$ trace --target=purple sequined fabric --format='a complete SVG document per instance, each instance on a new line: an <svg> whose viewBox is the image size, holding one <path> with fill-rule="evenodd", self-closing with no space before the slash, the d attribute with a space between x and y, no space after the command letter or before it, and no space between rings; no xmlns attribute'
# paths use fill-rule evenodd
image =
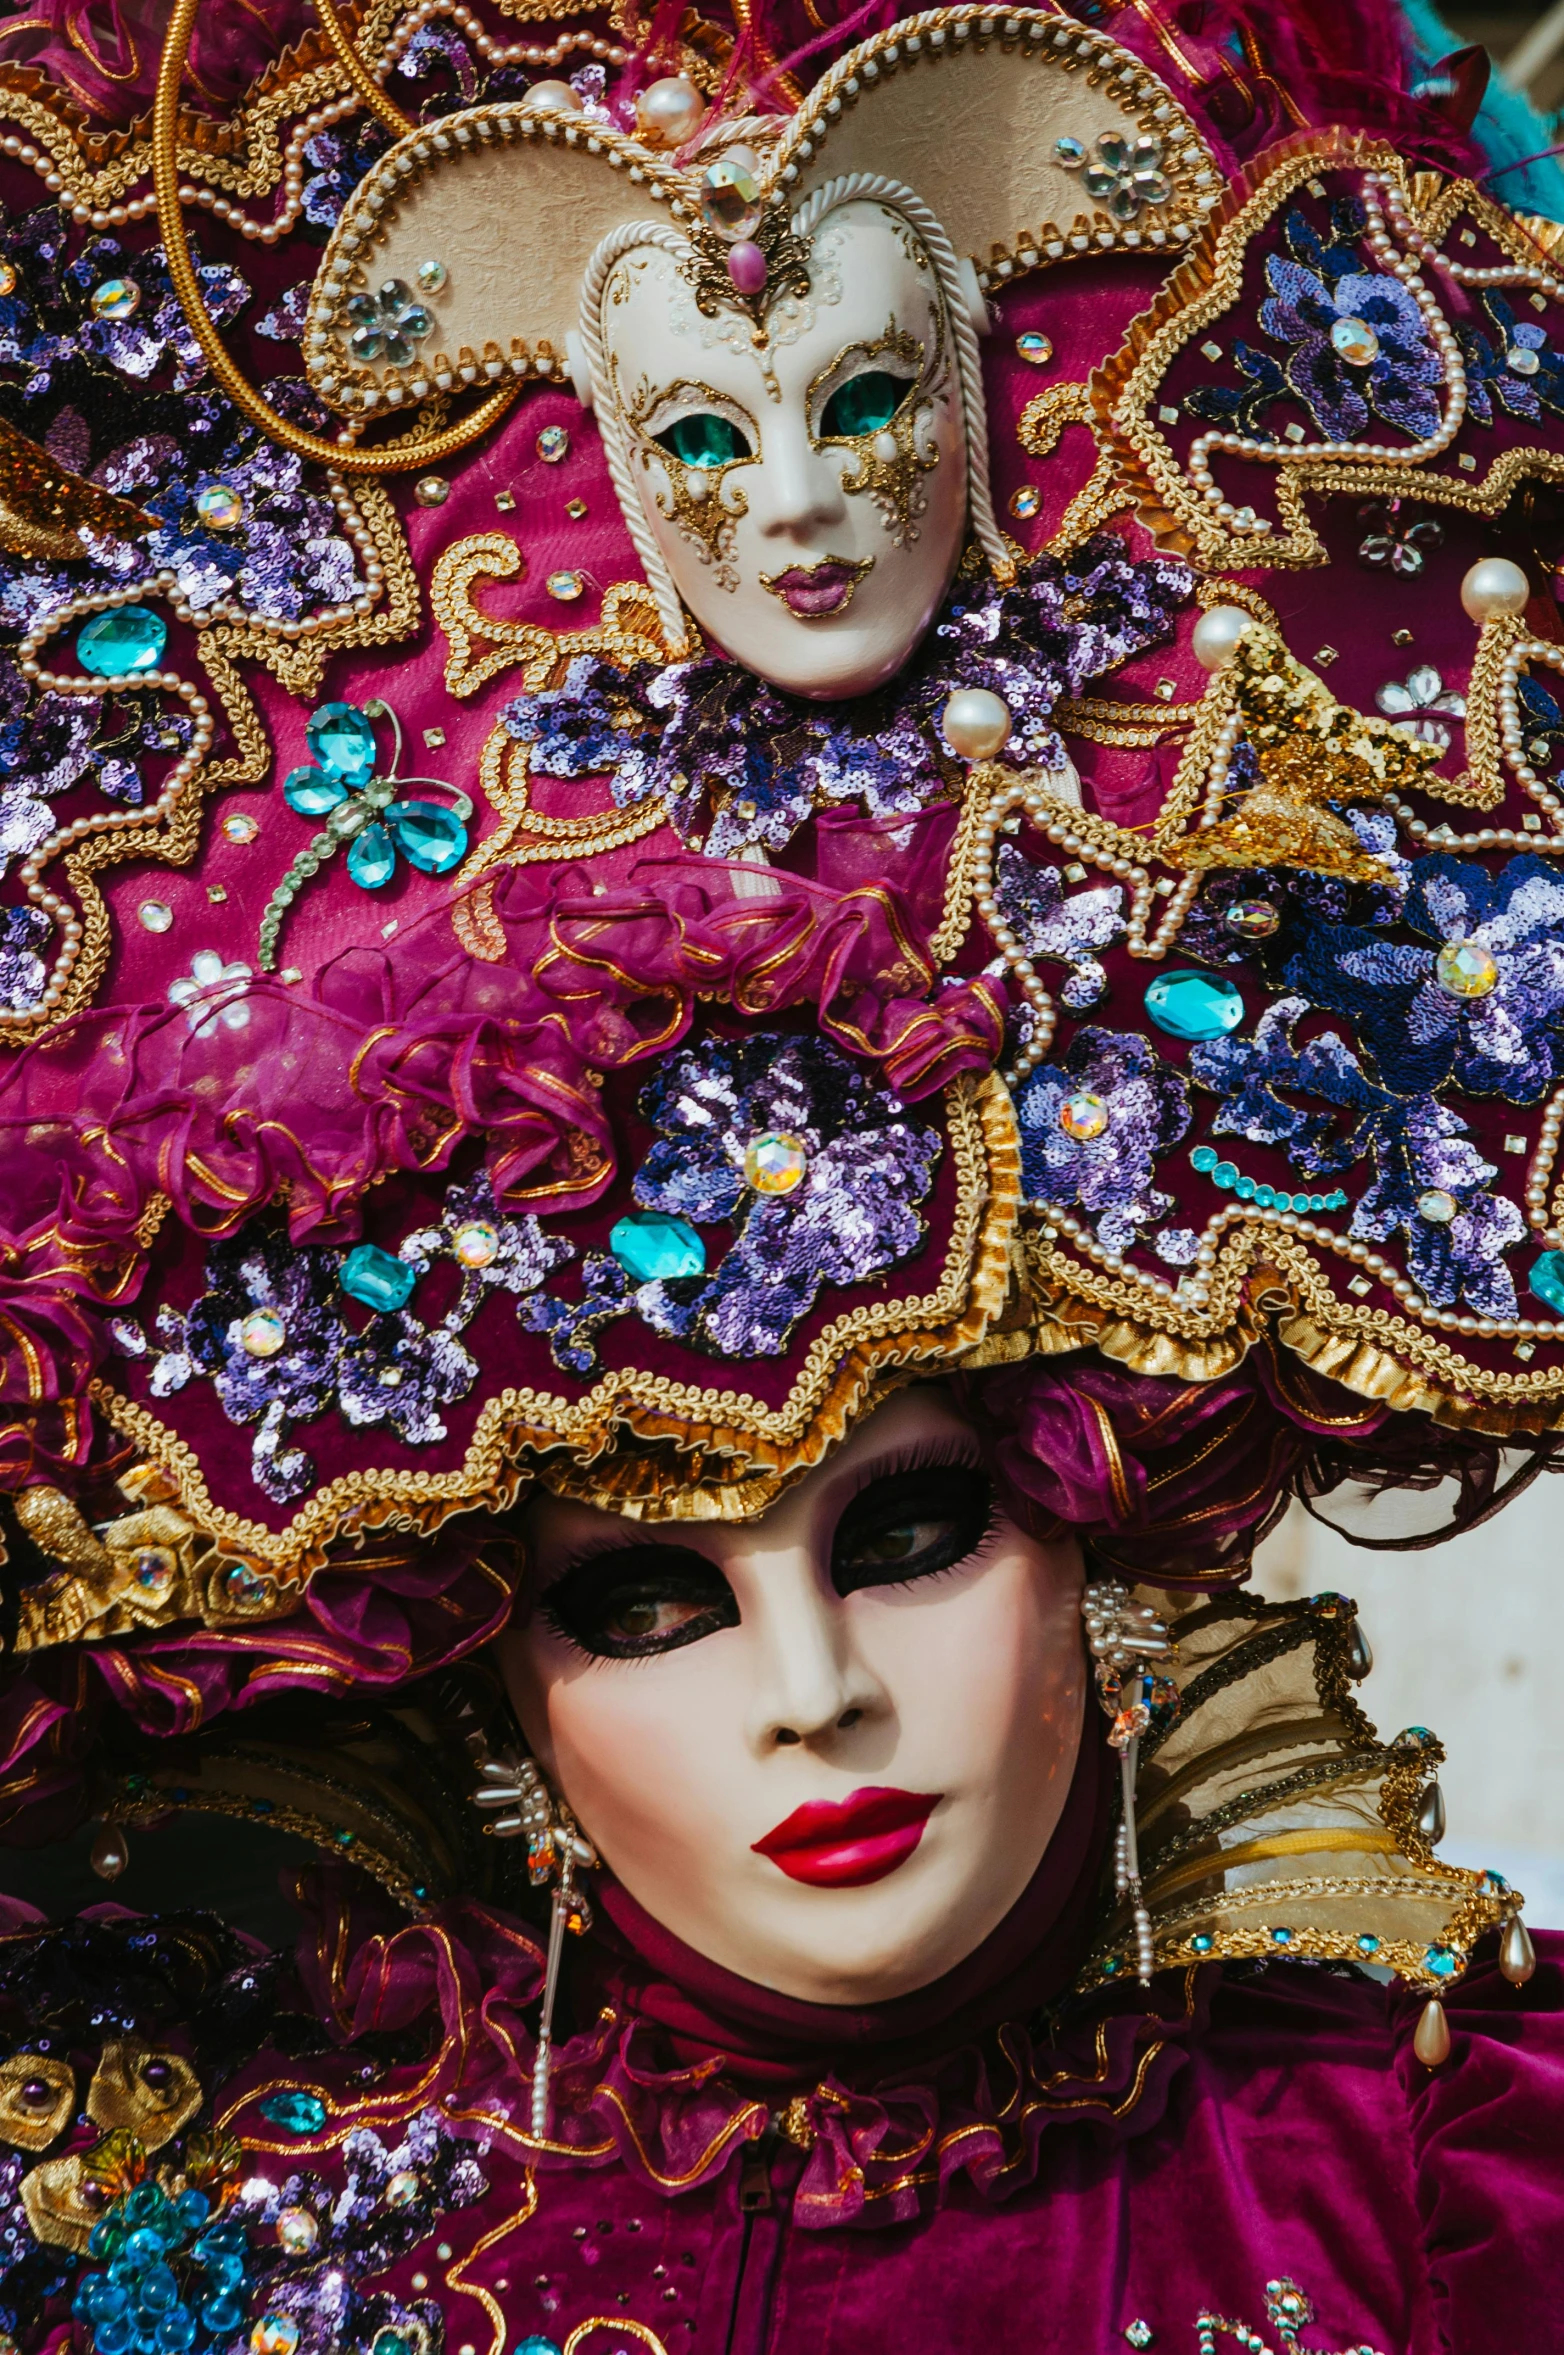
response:
<svg viewBox="0 0 1564 2355"><path fill-rule="evenodd" d="M1173 1198L1154 1186L1155 1162L1187 1134L1191 1119L1187 1086L1182 1075L1163 1064L1145 1038L1088 1025L1078 1031L1060 1062L1040 1065L1021 1089L1017 1101L1024 1189L1034 1200L1085 1211L1105 1249L1122 1254L1173 1208Z"/></svg>

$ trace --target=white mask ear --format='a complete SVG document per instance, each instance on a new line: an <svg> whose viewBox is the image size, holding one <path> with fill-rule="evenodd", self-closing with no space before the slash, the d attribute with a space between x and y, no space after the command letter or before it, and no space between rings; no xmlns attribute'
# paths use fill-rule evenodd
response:
<svg viewBox="0 0 1564 2355"><path fill-rule="evenodd" d="M595 407L595 386L591 364L583 339L574 329L565 336L565 349L567 368L573 388L583 407L590 411ZM973 285L976 290L976 275L973 271Z"/></svg>
<svg viewBox="0 0 1564 2355"><path fill-rule="evenodd" d="M961 255L957 263L957 277L968 316L976 333L982 338L991 332L992 323L987 303L980 284L975 264L969 256Z"/></svg>

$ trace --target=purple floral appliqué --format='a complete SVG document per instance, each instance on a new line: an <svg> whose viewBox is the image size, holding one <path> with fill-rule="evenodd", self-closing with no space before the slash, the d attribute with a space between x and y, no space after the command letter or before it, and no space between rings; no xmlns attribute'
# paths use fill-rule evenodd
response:
<svg viewBox="0 0 1564 2355"><path fill-rule="evenodd" d="M1123 937L1126 930L1122 887L1114 884L1065 893L1058 868L1032 864L1013 843L1002 844L995 865L995 898L1000 914L1028 959L1060 959L1072 968L1059 992L1061 1002L1073 1012L1095 1005L1107 988L1107 976L1093 952Z"/></svg>
<svg viewBox="0 0 1564 2355"><path fill-rule="evenodd" d="M1191 1118L1187 1086L1181 1074L1161 1062L1147 1039L1088 1025L1077 1032L1061 1061L1040 1065L1021 1088L1016 1105L1021 1135L1023 1184L1029 1197L1049 1205L1083 1209L1094 1221L1099 1242L1120 1254L1134 1245L1141 1230L1168 1216L1174 1199L1154 1186L1156 1161L1187 1134Z"/></svg>

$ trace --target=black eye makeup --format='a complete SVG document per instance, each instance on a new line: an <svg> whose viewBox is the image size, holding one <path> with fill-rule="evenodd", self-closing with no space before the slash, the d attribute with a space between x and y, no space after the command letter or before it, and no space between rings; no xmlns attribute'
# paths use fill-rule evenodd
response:
<svg viewBox="0 0 1564 2355"><path fill-rule="evenodd" d="M847 1506L838 1523L832 1548L831 1578L840 1596L881 1585L903 1585L947 1571L978 1553L997 1528L998 1514L992 1481L976 1462L924 1462L886 1470L868 1481Z"/></svg>
<svg viewBox="0 0 1564 2355"><path fill-rule="evenodd" d="M539 1607L543 1618L562 1638L590 1656L607 1660L657 1657L739 1623L738 1607L728 1582L714 1563L691 1550L651 1543L626 1546L612 1545L578 1559L544 1592Z"/></svg>

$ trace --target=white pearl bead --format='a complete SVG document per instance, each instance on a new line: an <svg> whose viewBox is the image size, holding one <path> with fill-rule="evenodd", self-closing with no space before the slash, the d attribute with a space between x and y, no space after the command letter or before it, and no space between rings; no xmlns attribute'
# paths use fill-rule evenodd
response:
<svg viewBox="0 0 1564 2355"><path fill-rule="evenodd" d="M1232 660L1244 631L1249 625L1251 617L1241 608L1231 605L1217 605L1204 612L1194 627L1192 645L1197 660L1209 671L1221 670Z"/></svg>
<svg viewBox="0 0 1564 2355"><path fill-rule="evenodd" d="M563 81L545 80L532 86L521 101L521 107L523 112L581 112L583 103L578 93Z"/></svg>
<svg viewBox="0 0 1564 2355"><path fill-rule="evenodd" d="M700 92L686 75L671 75L654 80L637 96L635 112L638 135L650 145L680 147L694 135L706 112Z"/></svg>
<svg viewBox="0 0 1564 2355"><path fill-rule="evenodd" d="M946 742L958 757L973 761L991 759L1001 750L1011 734L1011 711L1000 697L987 690L976 688L957 691L948 698L940 722Z"/></svg>
<svg viewBox="0 0 1564 2355"><path fill-rule="evenodd" d="M1507 559L1494 557L1482 560L1469 569L1461 584L1461 602L1468 616L1478 623L1499 615L1522 613L1530 595L1529 581L1520 567Z"/></svg>

